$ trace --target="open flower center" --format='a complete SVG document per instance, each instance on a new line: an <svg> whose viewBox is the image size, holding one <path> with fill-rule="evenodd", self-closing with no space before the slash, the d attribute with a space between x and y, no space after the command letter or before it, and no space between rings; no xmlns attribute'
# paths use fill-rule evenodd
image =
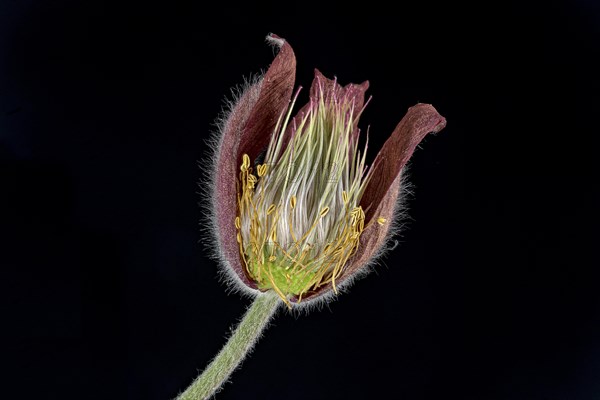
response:
<svg viewBox="0 0 600 400"><path fill-rule="evenodd" d="M306 112L295 120L289 118L296 99L280 117L262 163L253 167L248 155L244 153L240 170L237 195L238 213L235 222L241 257L248 274L262 290L274 289L289 306L289 296L296 296L299 302L303 295L324 285L330 285L337 293L336 280L342 273L349 259L357 249L360 236L365 227L365 215L360 200L370 176L365 166L366 144L362 153L358 150L359 132L357 122L362 110L355 110L354 101L339 88L327 92L321 87L317 98L311 100Z"/></svg>

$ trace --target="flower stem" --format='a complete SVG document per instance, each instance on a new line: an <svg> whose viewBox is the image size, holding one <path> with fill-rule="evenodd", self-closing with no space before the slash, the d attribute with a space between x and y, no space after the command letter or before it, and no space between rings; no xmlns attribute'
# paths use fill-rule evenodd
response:
<svg viewBox="0 0 600 400"><path fill-rule="evenodd" d="M221 388L231 374L240 364L259 338L281 302L280 298L271 290L257 296L249 308L241 321L225 345L219 353L207 367L184 392L178 396L176 400L203 400L208 399Z"/></svg>

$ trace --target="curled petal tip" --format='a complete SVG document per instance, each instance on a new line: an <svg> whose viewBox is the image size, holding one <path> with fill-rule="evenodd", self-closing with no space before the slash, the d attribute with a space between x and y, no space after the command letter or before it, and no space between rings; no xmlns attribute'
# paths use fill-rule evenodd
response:
<svg viewBox="0 0 600 400"><path fill-rule="evenodd" d="M266 41L269 43L278 47L282 47L284 45L285 41L285 39L278 36L278 35L271 33L269 33L266 37Z"/></svg>
<svg viewBox="0 0 600 400"><path fill-rule="evenodd" d="M430 130L430 131L426 133L437 133L446 127L446 119L442 116L439 113L431 104L423 103L417 103L417 104L409 108L407 115L412 114L419 116L425 116Z"/></svg>
<svg viewBox="0 0 600 400"><path fill-rule="evenodd" d="M446 119L442 117L441 118L438 123L434 126L432 131L430 132L436 134L437 133L446 127Z"/></svg>

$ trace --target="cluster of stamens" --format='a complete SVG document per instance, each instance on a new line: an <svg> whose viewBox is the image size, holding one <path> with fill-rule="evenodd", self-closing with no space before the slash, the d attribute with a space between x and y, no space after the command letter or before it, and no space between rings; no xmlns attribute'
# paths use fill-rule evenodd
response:
<svg viewBox="0 0 600 400"><path fill-rule="evenodd" d="M358 130L355 125L361 112L355 113L354 103L343 96L337 96L336 91L325 97L322 90L319 99L312 102L306 114L301 117L297 126L288 126L294 101L287 112L281 116L262 163L256 163L254 168L248 154L243 154L238 183L238 214L235 221L241 259L248 275L263 290L272 289L290 306L289 298L294 295L298 302L308 293L329 284L337 294L336 282L359 245L359 238L365 227L365 214L359 202L370 175L366 172L365 163L366 145L362 155L358 149ZM377 218L379 224L385 223L384 218Z"/></svg>

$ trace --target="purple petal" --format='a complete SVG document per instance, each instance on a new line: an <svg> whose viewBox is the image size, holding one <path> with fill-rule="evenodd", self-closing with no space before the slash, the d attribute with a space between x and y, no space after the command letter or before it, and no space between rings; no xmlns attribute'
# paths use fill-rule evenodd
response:
<svg viewBox="0 0 600 400"><path fill-rule="evenodd" d="M236 239L237 233L234 223L237 212L237 178L243 153L248 154L252 160L265 148L275 128L278 118L288 106L292 92L295 78L296 60L290 44L273 34L269 39L281 46L280 50L263 78L257 83L248 87L233 107L223 127L222 135L216 157L216 164L214 182L214 190L212 200L215 220L215 228L221 255L232 270L249 287L256 288L256 284L247 276L247 272L240 259L239 245Z"/></svg>

